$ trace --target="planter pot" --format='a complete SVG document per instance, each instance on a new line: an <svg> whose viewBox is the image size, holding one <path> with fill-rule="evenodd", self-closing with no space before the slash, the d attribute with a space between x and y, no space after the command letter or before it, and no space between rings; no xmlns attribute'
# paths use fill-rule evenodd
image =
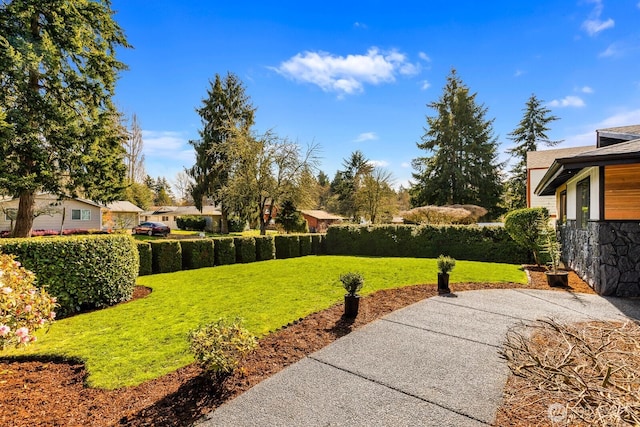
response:
<svg viewBox="0 0 640 427"><path fill-rule="evenodd" d="M451 293L450 289L449 288L449 274L443 273L438 273L438 294L447 294Z"/></svg>
<svg viewBox="0 0 640 427"><path fill-rule="evenodd" d="M554 273L554 272L547 271L546 273L547 282L550 287L568 287L568 277L569 273L565 271L559 271Z"/></svg>
<svg viewBox="0 0 640 427"><path fill-rule="evenodd" d="M354 318L358 315L360 296L358 295L344 295L344 306L345 304L344 316L348 318Z"/></svg>

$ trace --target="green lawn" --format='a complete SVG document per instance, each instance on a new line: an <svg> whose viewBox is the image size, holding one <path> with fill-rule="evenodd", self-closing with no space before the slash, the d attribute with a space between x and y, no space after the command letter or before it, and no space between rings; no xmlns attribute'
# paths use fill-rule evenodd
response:
<svg viewBox="0 0 640 427"><path fill-rule="evenodd" d="M436 261L432 259L400 258L373 258L338 256L310 256L300 258L223 266L142 277L137 280L139 284L153 288L151 295L146 298L118 306L61 320L55 323L46 335L39 334L39 341L25 350L11 351L10 354L54 355L84 359L89 373L88 382L91 386L111 389L137 384L173 371L192 362L186 337L189 330L223 316L244 318L249 329L259 337L297 319L340 302L344 293L339 281L339 274L356 270L365 276L364 295L381 289L424 283L435 283L437 275ZM525 273L514 265L458 261L451 275L451 282L511 282L526 283Z"/></svg>

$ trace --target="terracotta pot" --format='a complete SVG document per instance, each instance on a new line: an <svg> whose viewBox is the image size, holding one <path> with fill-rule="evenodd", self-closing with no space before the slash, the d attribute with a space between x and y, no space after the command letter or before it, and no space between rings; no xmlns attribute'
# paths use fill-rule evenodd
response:
<svg viewBox="0 0 640 427"><path fill-rule="evenodd" d="M354 318L358 315L360 296L358 295L350 295L348 294L344 296L344 306L345 304L344 316L348 318Z"/></svg>
<svg viewBox="0 0 640 427"><path fill-rule="evenodd" d="M438 273L438 294L447 294L451 293L450 289L449 288L449 274L445 273Z"/></svg>
<svg viewBox="0 0 640 427"><path fill-rule="evenodd" d="M547 284L551 287L568 287L568 277L569 273L565 271L558 271L556 272L549 271L545 272L547 280Z"/></svg>

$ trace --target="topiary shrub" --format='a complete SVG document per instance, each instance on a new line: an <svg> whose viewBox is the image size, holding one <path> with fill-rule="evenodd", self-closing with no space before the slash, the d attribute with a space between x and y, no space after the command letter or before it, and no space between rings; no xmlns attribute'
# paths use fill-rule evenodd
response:
<svg viewBox="0 0 640 427"><path fill-rule="evenodd" d="M153 274L165 273L179 271L182 269L182 252L180 242L176 240L159 240L150 242L152 250L152 270Z"/></svg>
<svg viewBox="0 0 640 427"><path fill-rule="evenodd" d="M33 332L52 323L55 317L55 298L50 296L44 289L36 287L36 277L32 272L25 269L12 255L0 254L0 351L10 344L17 347L21 345L25 346L36 340Z"/></svg>
<svg viewBox="0 0 640 427"><path fill-rule="evenodd" d="M211 267L215 266L215 256L214 239L199 239L197 240L181 240L180 244L182 252L182 269L184 270Z"/></svg>
<svg viewBox="0 0 640 427"><path fill-rule="evenodd" d="M151 246L148 241L136 241L139 257L139 276L148 275L152 275L152 255Z"/></svg>
<svg viewBox="0 0 640 427"><path fill-rule="evenodd" d="M204 231L206 226L206 221L204 217L192 215L185 216L177 217L176 221L177 227L182 230Z"/></svg>
<svg viewBox="0 0 640 427"><path fill-rule="evenodd" d="M274 239L276 256L277 259L283 259L295 257L300 257L300 249L299 236L295 235L276 235Z"/></svg>
<svg viewBox="0 0 640 427"><path fill-rule="evenodd" d="M223 319L203 326L189 332L190 349L199 365L217 382L221 382L233 373L248 354L257 347L257 340L243 325L242 321L238 319L231 321Z"/></svg>
<svg viewBox="0 0 640 427"><path fill-rule="evenodd" d="M326 254L325 239L325 234L312 234L311 237L311 253L314 255L321 255Z"/></svg>
<svg viewBox="0 0 640 427"><path fill-rule="evenodd" d="M236 261L236 254L234 242L234 238L229 237L227 238L221 238L215 239L215 265L223 265L234 264Z"/></svg>
<svg viewBox="0 0 640 427"><path fill-rule="evenodd" d="M50 295L56 297L59 307L57 311L61 317L86 309L101 308L131 299L139 269L139 254L134 241L129 235L111 235L79 236L19 239L7 239L0 241L0 251L12 254L28 269L34 272Z"/></svg>
<svg viewBox="0 0 640 427"><path fill-rule="evenodd" d="M505 216L504 227L515 242L532 253L535 261L538 266L542 264L541 253L541 232L540 224L549 221L549 214L547 208L528 208L518 209L510 212Z"/></svg>
<svg viewBox="0 0 640 427"><path fill-rule="evenodd" d="M270 260L275 258L275 245L273 236L258 236L254 238L256 246L256 260L259 261Z"/></svg>
<svg viewBox="0 0 640 427"><path fill-rule="evenodd" d="M311 254L312 252L312 239L311 235L306 234L304 235L299 235L300 251L300 256L306 256Z"/></svg>
<svg viewBox="0 0 640 427"><path fill-rule="evenodd" d="M233 239L236 251L236 263L248 263L256 261L256 240L252 237L237 237Z"/></svg>

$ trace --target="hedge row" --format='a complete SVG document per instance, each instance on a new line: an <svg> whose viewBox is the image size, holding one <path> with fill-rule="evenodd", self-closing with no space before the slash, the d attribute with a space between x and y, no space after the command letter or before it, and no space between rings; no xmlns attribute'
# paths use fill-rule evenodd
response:
<svg viewBox="0 0 640 427"><path fill-rule="evenodd" d="M247 263L268 260L276 258L280 259L310 255L319 255L325 253L324 235L287 235L244 237L224 237L211 239L139 241L137 245L140 261L139 276L145 275L239 263Z"/></svg>
<svg viewBox="0 0 640 427"><path fill-rule="evenodd" d="M77 236L28 239L3 239L0 243L0 252L14 254L24 267L34 272L38 280L38 284L47 288L47 292L56 297L59 305L56 311L59 316L63 317L79 311L113 305L131 298L140 267L139 253L144 253L146 264L148 255L142 250L137 250L133 239L126 235L97 235L93 236Z"/></svg>
<svg viewBox="0 0 640 427"><path fill-rule="evenodd" d="M532 261L530 253L518 245L502 227L454 226L435 226L427 225L421 226L401 225L364 226L345 225L330 227L326 235L326 254L400 257L416 257L435 258L442 254L461 260L510 263L528 263Z"/></svg>

